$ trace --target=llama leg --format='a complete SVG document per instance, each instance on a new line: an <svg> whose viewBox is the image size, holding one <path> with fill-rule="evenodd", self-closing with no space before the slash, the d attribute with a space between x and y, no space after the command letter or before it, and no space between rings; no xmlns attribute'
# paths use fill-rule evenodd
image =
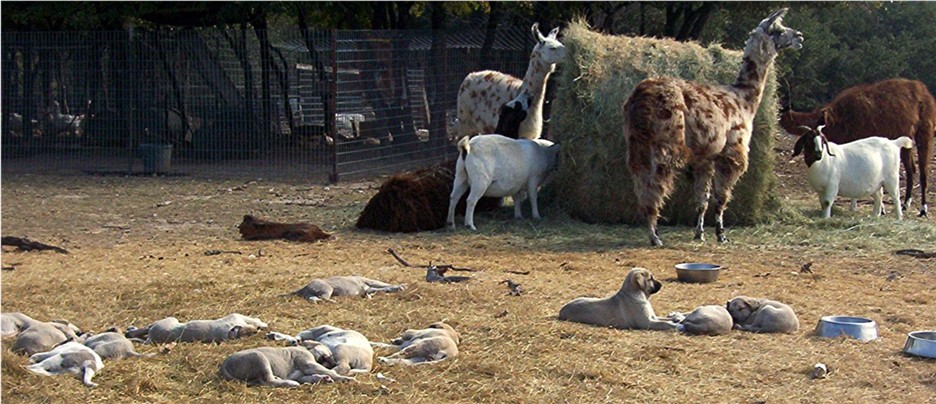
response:
<svg viewBox="0 0 936 404"><path fill-rule="evenodd" d="M919 165L919 178L921 190L921 209L918 217L926 217L928 208L926 199L928 182L928 175L930 159L932 158L931 151L934 146L934 143L932 137L928 143L928 144L924 141L916 145L917 151L917 162ZM910 200L910 195L908 191L907 200ZM907 209L909 212L909 205Z"/></svg>
<svg viewBox="0 0 936 404"><path fill-rule="evenodd" d="M649 238L651 246L662 246L663 244L658 234L657 225L659 214L663 206L667 191L671 190L675 174L668 166L659 165L653 172L641 173L635 176L634 181L635 194L638 200L638 211L643 214L647 221Z"/></svg>
<svg viewBox="0 0 936 404"><path fill-rule="evenodd" d="M723 215L732 196L732 190L741 176L746 171L748 162L746 151L739 143L729 154L723 155L718 158L715 163L715 173L713 186L714 190L714 199L717 206L716 217L716 236L718 241L723 243L730 241L724 233L724 228Z"/></svg>
<svg viewBox="0 0 936 404"><path fill-rule="evenodd" d="M695 231L695 240L704 240L704 217L708 207L709 199L711 195L712 181L714 174L714 163L711 161L704 161L697 164L693 167L694 185L694 196L696 200L698 216L697 225Z"/></svg>
<svg viewBox="0 0 936 404"><path fill-rule="evenodd" d="M903 209L909 210L911 205L912 190L913 186L915 173L914 172L914 164L913 160L912 149L906 149L900 148L900 159L905 171L906 187L906 191L903 202ZM898 199L895 203L901 203Z"/></svg>

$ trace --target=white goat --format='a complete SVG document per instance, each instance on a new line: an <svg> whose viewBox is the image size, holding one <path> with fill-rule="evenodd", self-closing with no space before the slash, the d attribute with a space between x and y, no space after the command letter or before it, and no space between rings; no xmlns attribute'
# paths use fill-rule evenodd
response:
<svg viewBox="0 0 936 404"><path fill-rule="evenodd" d="M468 197L465 218L465 225L473 230L477 230L473 222L473 215L476 204L482 196L495 197L513 196L514 202L515 218L522 219L521 209L522 195L525 191L529 196L532 207L532 214L535 219L540 219L537 202L537 189L545 180L550 172L556 167L558 146L547 140L541 139L514 139L494 134L463 138L458 142L459 156L456 165L455 178L450 200L447 223L454 230L454 217L456 205L470 186L471 191Z"/></svg>
<svg viewBox="0 0 936 404"><path fill-rule="evenodd" d="M821 132L823 124L814 130L805 126L809 131L800 137L794 147L794 157L802 152L808 168L807 179L811 186L818 194L823 210L823 218L829 218L831 214L831 207L837 194L847 198L861 198L870 196L874 198L874 215L881 215L883 192L885 188L893 200L898 220L902 220L902 209L900 205L899 180L900 148L913 148L913 140L907 136L892 140L881 137L873 137L857 140L841 145L829 142Z"/></svg>

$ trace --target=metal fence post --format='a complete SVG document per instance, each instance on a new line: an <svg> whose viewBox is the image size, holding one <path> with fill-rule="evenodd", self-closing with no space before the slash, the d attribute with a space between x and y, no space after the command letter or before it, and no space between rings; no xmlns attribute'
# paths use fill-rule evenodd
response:
<svg viewBox="0 0 936 404"><path fill-rule="evenodd" d="M133 88L133 84L129 84L129 104L126 109L128 112L127 120L128 126L128 142L127 149L128 154L127 161L127 174L131 175L133 171L133 165L134 159L133 146L135 137L134 118L135 113L134 106L136 101L135 96L136 89ZM135 79L138 77L132 77L136 67L135 58L135 51L133 43L134 26L131 24L128 29L127 56L128 60L126 66L130 72L123 73Z"/></svg>
<svg viewBox="0 0 936 404"><path fill-rule="evenodd" d="M331 183L337 183L339 179L338 162L338 149L340 140L337 133L336 120L337 107L338 87L337 83L338 77L337 38L337 30L331 30L331 44L330 55L332 71L332 75L329 84L329 98L327 107L325 109L325 122L327 126L327 132L333 141L332 150L332 171L329 177Z"/></svg>

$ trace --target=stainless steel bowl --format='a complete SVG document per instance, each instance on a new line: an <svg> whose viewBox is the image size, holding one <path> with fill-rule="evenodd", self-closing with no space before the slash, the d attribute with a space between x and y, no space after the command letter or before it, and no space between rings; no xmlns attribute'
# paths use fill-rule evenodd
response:
<svg viewBox="0 0 936 404"><path fill-rule="evenodd" d="M718 277L722 267L718 265L705 263L683 263L675 265L677 279L682 282L697 283L707 283L714 282Z"/></svg>
<svg viewBox="0 0 936 404"><path fill-rule="evenodd" d="M908 354L913 355L930 358L936 358L936 331L929 330L931 331L917 331L909 333L903 351Z"/></svg>
<svg viewBox="0 0 936 404"><path fill-rule="evenodd" d="M876 322L870 319L861 317L841 316L824 316L820 320L816 328L816 334L821 337L834 338L844 335L866 342L876 339L878 335Z"/></svg>

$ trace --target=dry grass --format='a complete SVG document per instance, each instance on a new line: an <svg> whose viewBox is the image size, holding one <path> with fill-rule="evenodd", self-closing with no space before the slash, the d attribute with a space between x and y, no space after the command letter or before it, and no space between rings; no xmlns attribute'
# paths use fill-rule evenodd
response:
<svg viewBox="0 0 936 404"><path fill-rule="evenodd" d="M708 84L730 84L737 78L741 64L742 52L724 49L717 44L704 48L697 44L661 39L603 35L590 30L583 21L573 22L564 32L562 40L569 51L560 71L554 79L558 84L550 129L551 136L562 145L560 165L553 182L545 191L563 202L565 209L573 216L589 222L643 224L645 219L638 215L630 175L626 168L626 144L623 134L623 106L635 86L646 77L675 77ZM774 69L768 71L767 83L754 123L749 155L749 168L734 189L734 197L725 214L725 223L740 224L762 223L775 217L780 205L771 192L774 185L772 150L772 135L778 132L776 84ZM694 224L697 218L691 183L683 173L677 176L676 187L661 215L671 223Z"/></svg>
<svg viewBox="0 0 936 404"><path fill-rule="evenodd" d="M3 175L3 234L22 236L68 248L72 254L3 252L2 262L17 269L2 272L2 311L22 311L40 319L64 317L87 329L100 330L112 325L141 325L172 314L182 319L214 318L235 312L261 317L277 331L292 333L324 323L356 329L373 340L387 341L403 330L447 318L462 335L461 355L452 361L412 368L376 368L398 382L382 387L374 376L358 376L359 383L283 389L251 387L218 379L218 366L230 352L271 343L258 336L222 345L180 344L169 355L107 363L95 380L101 387L89 390L73 377L39 377L23 370L26 360L2 349L2 397L11 402L186 401L233 402L307 401L336 402L506 402L699 401L930 402L936 391L935 361L909 358L899 353L908 331L936 328L936 272L932 261L893 255L900 248L936 249L936 225L913 217L898 225L891 218L867 219L868 205L858 215L839 208L830 222L813 221L818 205L798 181L782 181L779 187L793 218L780 223L730 228L731 245L693 242L691 228L663 228L669 248L646 249L643 228L584 224L569 218L554 207L544 207L545 220L512 222L510 206L476 218L480 231L433 232L399 235L354 230L353 221L379 182L367 181L328 187L293 182L58 176ZM799 315L802 330L792 335L756 335L738 332L719 337L691 337L662 332L610 330L554 320L561 305L581 295L603 295L616 290L631 266L649 267L665 284L653 301L658 314L721 303L738 294L770 297L790 303ZM294 290L310 278L338 274L358 274L410 286L402 293L316 305L276 295ZM310 221L337 235L338 240L317 244L239 241L236 226L246 213L283 221ZM878 321L880 340L865 344L846 339L824 340L811 335L819 316L834 314L864 315ZM412 263L443 262L482 269L467 284L425 284L422 271L400 267L384 250L392 246ZM730 266L716 284L694 285L676 283L672 264L685 261L711 261ZM810 381L806 373L819 361L836 368L828 380ZM509 278L521 283L529 293L514 298L499 281ZM780 180L791 180L798 167L783 159L778 166L792 170ZM244 254L203 255L208 249L237 250ZM813 262L813 275L797 273L804 262ZM529 275L507 274L505 270L531 271Z"/></svg>

